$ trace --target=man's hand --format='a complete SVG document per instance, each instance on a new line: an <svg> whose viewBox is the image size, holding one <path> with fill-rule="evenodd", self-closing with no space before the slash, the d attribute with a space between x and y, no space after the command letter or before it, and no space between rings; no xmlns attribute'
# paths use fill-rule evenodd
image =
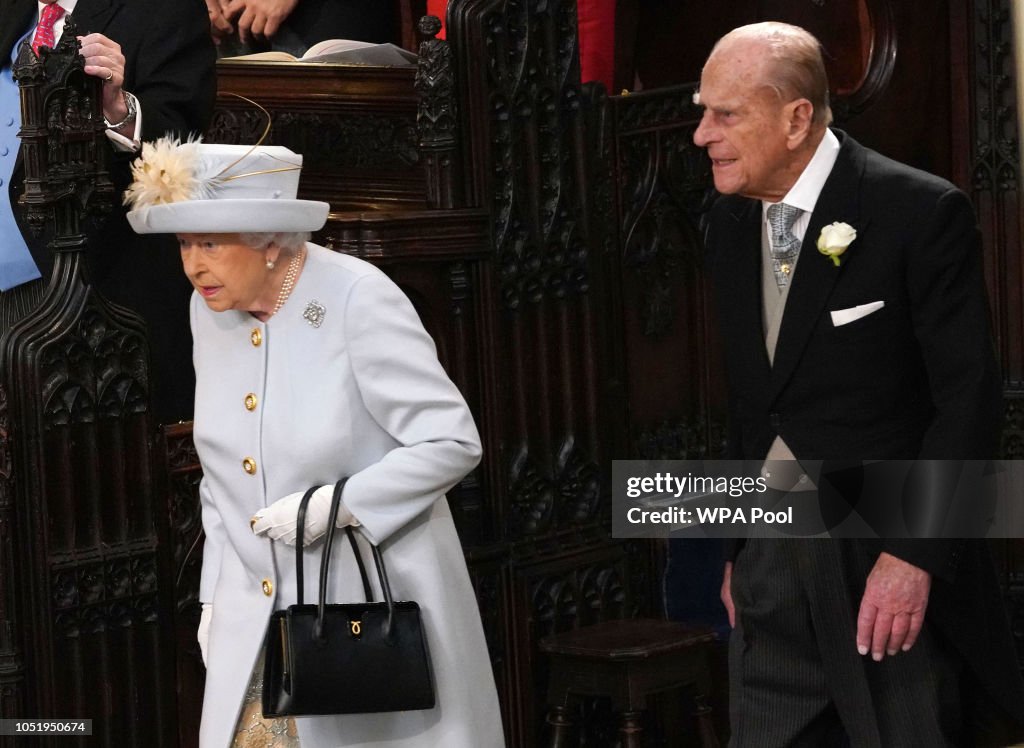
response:
<svg viewBox="0 0 1024 748"><path fill-rule="evenodd" d="M869 575L857 619L857 631L856 640L858 651L862 656L870 653L875 661L881 661L886 654L891 656L900 651L908 651L914 645L922 627L929 597L931 577L929 573L888 553L882 552Z"/></svg>
<svg viewBox="0 0 1024 748"><path fill-rule="evenodd" d="M720 593L721 600L727 611L729 623L731 628L735 628L735 610L731 592L731 578L733 562L726 562L724 569L723 580Z"/></svg>
<svg viewBox="0 0 1024 748"><path fill-rule="evenodd" d="M234 32L234 28L226 14L227 8L227 4L226 0L206 0L210 22L210 26L211 36L215 44L219 45L224 38L231 36Z"/></svg>
<svg viewBox="0 0 1024 748"><path fill-rule="evenodd" d="M229 21L237 17L237 25L241 42L248 43L254 38L272 38L297 5L299 0L229 0L224 14Z"/></svg>
<svg viewBox="0 0 1024 748"><path fill-rule="evenodd" d="M102 93L103 114L109 122L121 122L128 112L121 89L124 83L125 61L120 45L102 34L93 33L79 38L81 49L80 53L85 60L84 73L100 78L103 82ZM131 123L125 123L126 128Z"/></svg>

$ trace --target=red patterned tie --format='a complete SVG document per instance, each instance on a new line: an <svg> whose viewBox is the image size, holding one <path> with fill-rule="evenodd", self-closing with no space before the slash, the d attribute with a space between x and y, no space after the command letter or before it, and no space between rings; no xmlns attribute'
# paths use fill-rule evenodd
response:
<svg viewBox="0 0 1024 748"><path fill-rule="evenodd" d="M32 48L38 57L40 47L45 46L51 48L55 45L54 34L54 27L56 23L64 14L66 10L54 2L45 7L43 11L32 42Z"/></svg>

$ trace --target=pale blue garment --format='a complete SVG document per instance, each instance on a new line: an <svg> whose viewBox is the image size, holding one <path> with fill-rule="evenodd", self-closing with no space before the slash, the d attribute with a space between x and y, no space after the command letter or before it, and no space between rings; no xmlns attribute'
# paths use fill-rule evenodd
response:
<svg viewBox="0 0 1024 748"><path fill-rule="evenodd" d="M11 65L0 71L0 290L5 291L41 277L15 218L10 199L10 183L20 147L18 132L21 126L19 89L13 78L13 63L21 43L20 39L11 53Z"/></svg>

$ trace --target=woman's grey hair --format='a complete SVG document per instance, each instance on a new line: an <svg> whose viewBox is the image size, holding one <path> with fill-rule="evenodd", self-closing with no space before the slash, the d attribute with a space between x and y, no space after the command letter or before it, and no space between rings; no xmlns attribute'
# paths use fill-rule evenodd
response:
<svg viewBox="0 0 1024 748"><path fill-rule="evenodd" d="M768 62L765 83L777 93L782 101L790 101L797 98L806 98L813 106L813 123L820 126L826 126L832 123L832 112L829 104L828 81L820 42L811 34L801 27L779 22L762 22L737 28L722 37L713 48L711 56L725 43L741 40L760 42L766 49Z"/></svg>
<svg viewBox="0 0 1024 748"><path fill-rule="evenodd" d="M311 236L310 232L242 232L240 236L241 243L258 250L266 250L271 244L275 244L286 254L291 254L301 249Z"/></svg>

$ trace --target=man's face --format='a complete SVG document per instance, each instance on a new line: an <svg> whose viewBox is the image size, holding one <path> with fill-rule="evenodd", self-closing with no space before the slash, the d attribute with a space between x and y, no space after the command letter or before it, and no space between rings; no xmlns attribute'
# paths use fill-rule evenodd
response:
<svg viewBox="0 0 1024 748"><path fill-rule="evenodd" d="M694 136L695 145L706 148L711 159L715 186L719 192L776 202L785 196L794 181L788 168L793 159L793 152L786 146L789 127L788 110L774 90L766 85L763 50L748 42L739 41L718 50L709 59L702 73L699 95L700 104L706 109Z"/></svg>

